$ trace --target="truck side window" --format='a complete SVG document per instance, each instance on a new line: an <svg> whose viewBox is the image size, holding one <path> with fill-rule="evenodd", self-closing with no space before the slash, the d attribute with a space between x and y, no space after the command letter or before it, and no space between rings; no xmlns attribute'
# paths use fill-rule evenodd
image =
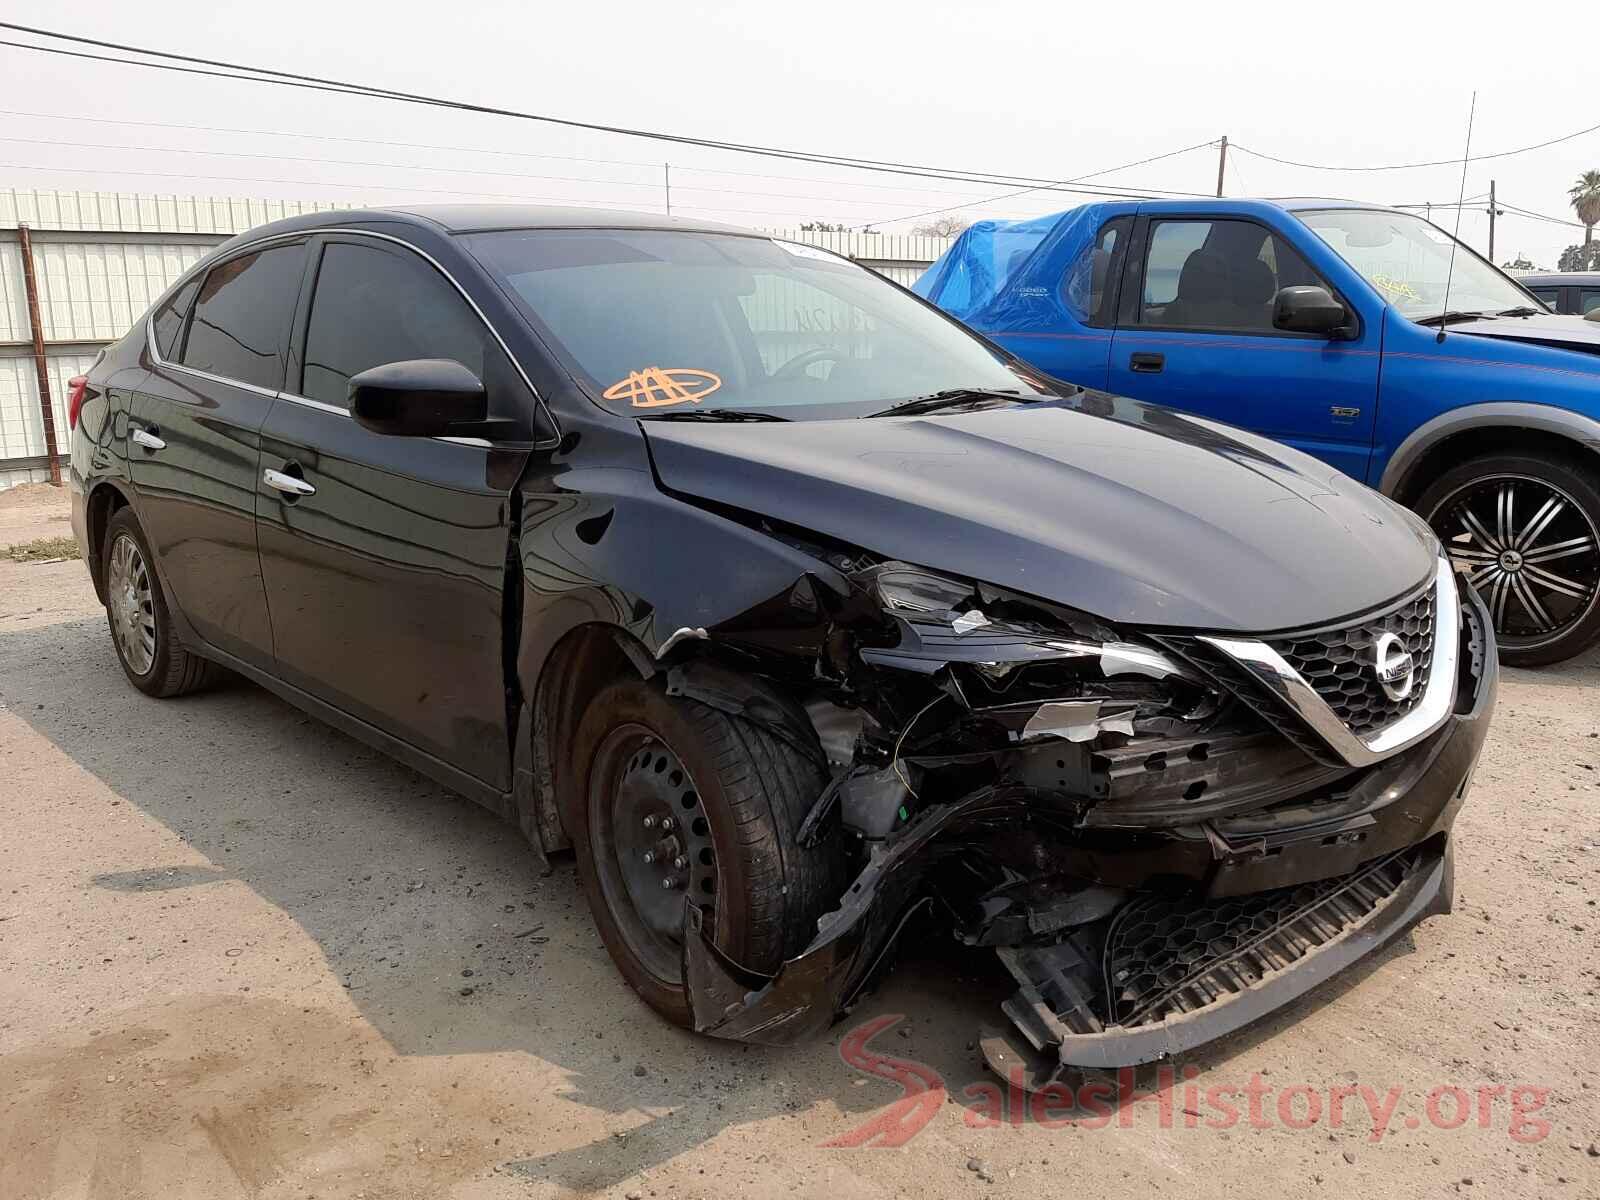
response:
<svg viewBox="0 0 1600 1200"><path fill-rule="evenodd" d="M1081 252L1065 273L1062 285L1062 297L1069 310L1083 322L1092 325L1108 325L1112 323L1109 305L1114 289L1108 285L1115 277L1110 269L1118 249L1125 241L1133 217L1118 217L1108 222L1101 228L1095 241Z"/></svg>
<svg viewBox="0 0 1600 1200"><path fill-rule="evenodd" d="M1146 260L1139 318L1141 324L1170 328L1273 333L1272 316L1274 298L1279 288L1305 284L1327 285L1292 246L1258 223L1236 220L1165 220L1153 224Z"/></svg>
<svg viewBox="0 0 1600 1200"><path fill-rule="evenodd" d="M1579 313L1586 316L1600 308L1600 288L1584 288L1579 291L1578 302L1578 309Z"/></svg>
<svg viewBox="0 0 1600 1200"><path fill-rule="evenodd" d="M1529 289L1535 297L1547 305L1553 310L1560 311L1560 287L1534 287Z"/></svg>

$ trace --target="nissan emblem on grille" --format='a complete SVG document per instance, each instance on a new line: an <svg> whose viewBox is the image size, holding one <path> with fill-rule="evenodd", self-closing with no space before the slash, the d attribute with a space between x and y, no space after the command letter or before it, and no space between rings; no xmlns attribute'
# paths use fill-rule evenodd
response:
<svg viewBox="0 0 1600 1200"><path fill-rule="evenodd" d="M1375 657L1374 668L1380 687L1391 700L1403 701L1411 694L1415 681L1415 666L1413 657L1399 636L1391 632L1384 632L1376 640L1374 646Z"/></svg>

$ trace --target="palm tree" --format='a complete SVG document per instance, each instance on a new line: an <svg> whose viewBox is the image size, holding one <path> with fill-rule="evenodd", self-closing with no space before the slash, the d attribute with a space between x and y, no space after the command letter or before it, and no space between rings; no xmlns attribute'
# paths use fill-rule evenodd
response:
<svg viewBox="0 0 1600 1200"><path fill-rule="evenodd" d="M1571 203L1586 230L1584 245L1588 246L1593 241L1593 228L1600 220L1600 170L1588 170L1583 173L1569 192Z"/></svg>

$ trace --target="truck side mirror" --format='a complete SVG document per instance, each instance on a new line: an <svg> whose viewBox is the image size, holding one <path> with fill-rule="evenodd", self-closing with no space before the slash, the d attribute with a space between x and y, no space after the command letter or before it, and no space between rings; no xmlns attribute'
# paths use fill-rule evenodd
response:
<svg viewBox="0 0 1600 1200"><path fill-rule="evenodd" d="M1273 305L1273 328L1291 332L1320 334L1332 339L1351 336L1354 324L1347 309L1323 287L1316 285L1299 285L1281 288L1275 295Z"/></svg>

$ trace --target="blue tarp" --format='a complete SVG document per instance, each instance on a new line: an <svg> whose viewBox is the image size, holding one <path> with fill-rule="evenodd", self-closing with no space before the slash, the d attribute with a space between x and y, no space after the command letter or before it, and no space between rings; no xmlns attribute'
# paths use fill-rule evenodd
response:
<svg viewBox="0 0 1600 1200"><path fill-rule="evenodd" d="M912 290L977 329L1018 329L1050 323L1062 304L1085 314L1094 268L1092 240L1103 222L1113 215L1133 211L1136 205L1128 203L1088 204L1060 213L1023 221L982 221L970 226L914 284Z"/></svg>

